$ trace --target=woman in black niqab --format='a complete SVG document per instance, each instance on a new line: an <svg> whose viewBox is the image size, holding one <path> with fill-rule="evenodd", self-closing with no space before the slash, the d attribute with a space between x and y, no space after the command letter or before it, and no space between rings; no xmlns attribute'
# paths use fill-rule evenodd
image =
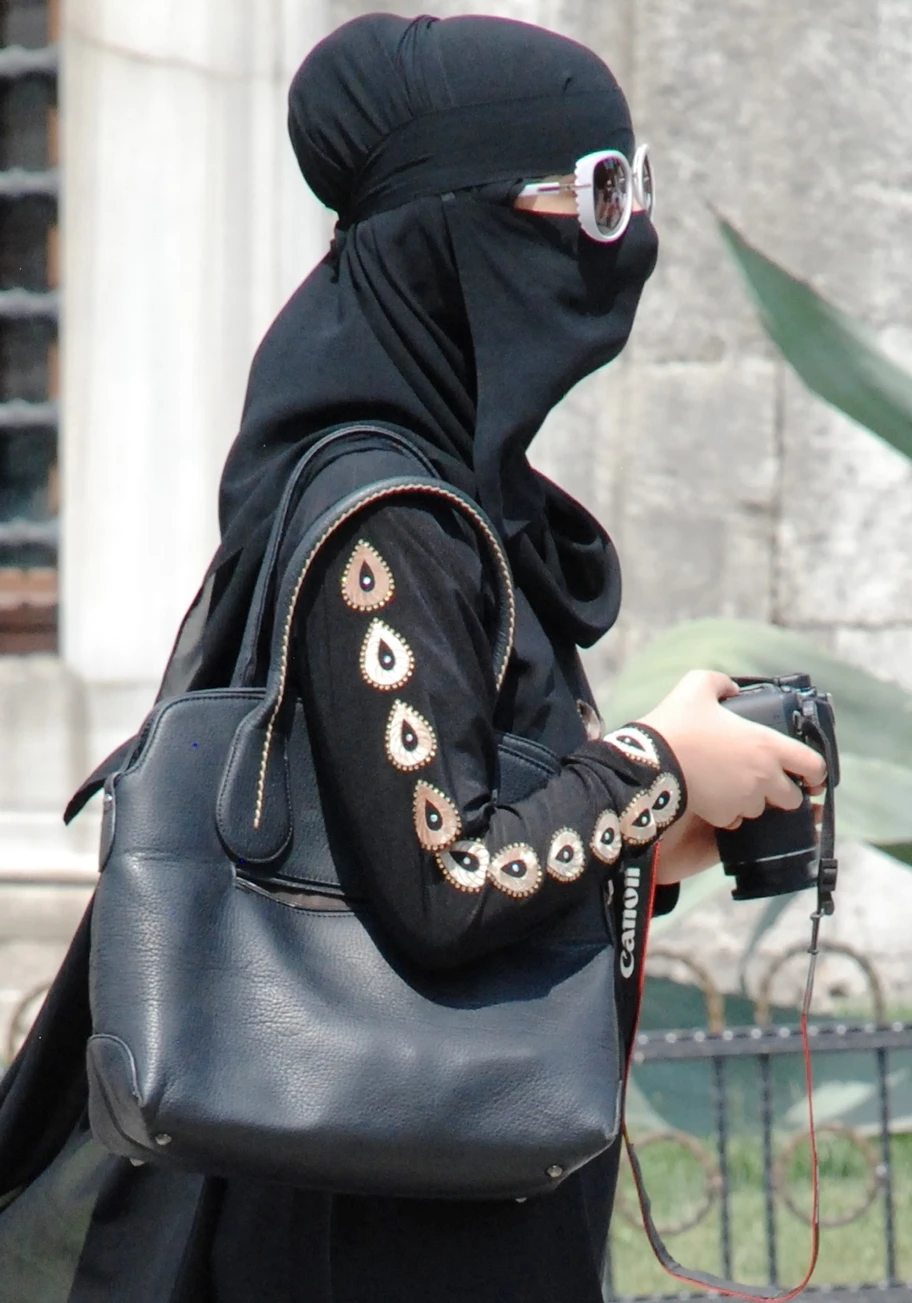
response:
<svg viewBox="0 0 912 1303"><path fill-rule="evenodd" d="M387 420L404 428L445 478L474 495L506 542L516 582L548 631L589 647L614 624L620 600L619 570L613 546L592 516L528 464L527 448L551 408L583 377L613 359L627 341L641 290L654 265L658 240L646 215L636 215L621 242L599 246L582 235L575 220L516 212L510 202L523 181L566 172L587 151L616 148L632 157L633 133L624 95L605 64L584 46L529 25L494 18L404 19L379 13L346 24L315 48L297 74L290 89L289 131L302 172L316 196L340 216L332 249L276 318L253 361L240 431L225 466L220 495L222 541L195 609L184 627L165 685L165 695L226 680L273 512L295 461L325 427L351 420Z"/></svg>
<svg viewBox="0 0 912 1303"><path fill-rule="evenodd" d="M572 171L576 158L600 148L633 153L633 135L624 96L606 66L586 48L535 27L491 18L416 19L374 14L342 27L310 53L290 88L290 135L304 178L340 218L331 250L281 311L254 359L239 433L229 454L220 489L221 544L180 633L160 691L163 697L230 682L259 563L291 469L327 427L351 421L385 421L397 425L444 478L475 497L506 544L518 592L510 726L566 755L584 736L574 698L586 690L574 667L577 647L593 644L615 621L621 593L617 558L608 536L586 511L529 466L526 450L549 410L578 380L614 358L627 340L642 287L655 264L656 236L646 215L635 215L621 241L599 246L582 235L575 219L515 211L511 203L523 183ZM62 1268L61 1303L130 1297L131 1303L462 1303L596 1303L617 1167L616 1147L569 1178L549 1197L526 1202L467 1203L338 1197L146 1168L91 1152L84 1130L87 933L82 929L34 1034L0 1088L0 1208L15 1188L47 1183L53 1198L78 1199L79 1263ZM347 461L362 484L384 473L383 450L375 446ZM45 1202L20 1196L4 1215L26 1245L30 1210Z"/></svg>

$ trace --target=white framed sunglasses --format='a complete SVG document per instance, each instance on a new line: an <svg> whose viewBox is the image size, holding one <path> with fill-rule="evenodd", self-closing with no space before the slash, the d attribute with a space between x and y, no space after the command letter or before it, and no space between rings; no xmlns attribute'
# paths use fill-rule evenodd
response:
<svg viewBox="0 0 912 1303"><path fill-rule="evenodd" d="M578 218L582 230L595 242L610 243L620 239L627 229L635 200L651 218L655 211L655 183L647 145L637 148L632 166L623 153L616 150L597 151L581 157L577 162L573 181L565 180L529 183L521 190L518 198L567 192L575 192Z"/></svg>

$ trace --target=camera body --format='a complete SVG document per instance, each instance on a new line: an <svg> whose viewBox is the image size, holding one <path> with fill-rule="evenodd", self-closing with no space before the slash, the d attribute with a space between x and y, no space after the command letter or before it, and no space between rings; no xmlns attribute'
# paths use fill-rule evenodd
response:
<svg viewBox="0 0 912 1303"><path fill-rule="evenodd" d="M716 837L724 872L735 879L734 900L748 900L782 895L812 887L832 893L835 882L821 883L819 873L821 857L812 803L806 793L800 808L790 812L769 807L759 818L745 821L736 831L717 830ZM833 706L830 696L815 689L808 674L794 674L767 679L735 678L741 690L738 695L723 700L722 705L742 717L795 738L823 755L828 765L827 783L831 790L840 782Z"/></svg>

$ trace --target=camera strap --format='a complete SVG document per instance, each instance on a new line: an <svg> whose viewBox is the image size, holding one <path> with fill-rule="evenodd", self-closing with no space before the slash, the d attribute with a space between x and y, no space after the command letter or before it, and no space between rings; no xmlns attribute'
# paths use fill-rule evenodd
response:
<svg viewBox="0 0 912 1303"><path fill-rule="evenodd" d="M643 1225L653 1253L664 1270L676 1280L751 1303L772 1299L784 1303L797 1297L807 1287L817 1264L820 1232L819 1169L813 1105L813 1072L808 1027L818 951L818 935L821 918L833 912L832 895L836 877L835 842L835 814L832 784L828 782L821 828L817 908L811 916L810 964L800 1018L800 1028L808 1103L812 1191L810 1264L799 1285L784 1290L774 1286L746 1285L709 1273L683 1267L670 1253L654 1221L640 1162L625 1121L622 1133L636 1189ZM626 1027L625 1093L633 1058L645 979L645 963L661 844L651 856L636 862L634 882L630 883L631 868L626 870L624 890L619 905L622 927L618 951L621 955L628 938L633 934L634 962L630 974L636 970L637 980L633 991L624 979L628 975L621 966L619 998L621 1025ZM831 774L827 739L820 733L819 739ZM634 909L637 915L635 930L630 926Z"/></svg>

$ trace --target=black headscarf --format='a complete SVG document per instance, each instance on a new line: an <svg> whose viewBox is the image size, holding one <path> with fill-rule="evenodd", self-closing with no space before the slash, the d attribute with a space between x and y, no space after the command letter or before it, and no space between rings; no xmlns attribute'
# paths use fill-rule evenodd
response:
<svg viewBox="0 0 912 1303"><path fill-rule="evenodd" d="M613 624L620 601L620 577L613 544L590 514L528 465L526 450L548 412L578 380L615 357L627 340L642 287L655 264L657 237L646 215L635 216L623 239L601 246L580 233L576 220L516 212L510 204L522 182L571 171L579 155L611 147L632 155L634 140L626 100L609 70L595 54L577 43L530 25L497 18L406 19L377 13L346 24L313 49L291 85L289 129L301 170L316 195L340 215L333 247L276 318L253 360L240 432L227 458L220 491L221 545L179 638L163 689L165 695L224 681L230 673L249 598L275 509L293 465L325 427L350 420L386 420L405 428L445 478L476 496L507 545L516 581L545 628L563 641L589 646Z"/></svg>

